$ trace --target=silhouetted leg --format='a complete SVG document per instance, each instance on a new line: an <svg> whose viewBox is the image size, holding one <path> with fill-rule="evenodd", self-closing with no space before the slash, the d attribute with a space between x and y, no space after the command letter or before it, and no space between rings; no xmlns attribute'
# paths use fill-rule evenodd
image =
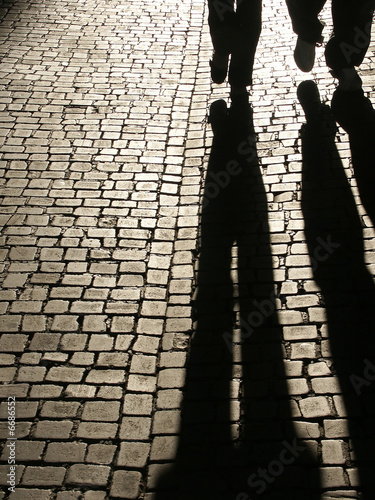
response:
<svg viewBox="0 0 375 500"><path fill-rule="evenodd" d="M328 42L325 53L327 65L334 70L339 70L345 68L351 68L361 64L365 56L370 43L372 18L375 5L375 0L333 0L332 5L332 12L334 27L334 35Z"/></svg>
<svg viewBox="0 0 375 500"><path fill-rule="evenodd" d="M362 225L354 198L335 145L335 124L329 107L319 104L319 94L316 86L311 80L300 84L297 95L305 112L307 123L301 131L303 160L301 205L305 221L306 240L313 265L314 280L320 288L327 315L327 330L329 338L329 353L323 356L331 359L333 369L339 380L341 395L335 399L342 402L347 418L353 464L358 470L358 488L362 495L361 500L373 499L374 484L373 463L373 445L372 441L375 411L374 406L374 384L364 379L375 360L374 317L375 287L364 260L364 247ZM342 92L346 99L341 104L350 104L352 95ZM348 119L341 114L345 124L349 125ZM328 250L326 254L319 252L324 247ZM320 253L320 260L314 258Z"/></svg>
<svg viewBox="0 0 375 500"><path fill-rule="evenodd" d="M219 53L230 53L230 42L231 40L230 31L234 18L234 0L208 0L208 6L209 10L208 21L212 43L215 51Z"/></svg>
<svg viewBox="0 0 375 500"><path fill-rule="evenodd" d="M295 33L305 41L313 44L321 42L322 38L321 34L323 29L323 24L318 20L318 15L327 0L286 0L287 5L292 22L293 30Z"/></svg>
<svg viewBox="0 0 375 500"><path fill-rule="evenodd" d="M261 0L242 0L238 2L236 14L236 26L237 30L233 45L231 61L229 71L229 83L233 86L248 86L252 84L252 73L255 53L261 30L261 14L262 4Z"/></svg>
<svg viewBox="0 0 375 500"><path fill-rule="evenodd" d="M349 135L352 157L352 161L355 175L362 203L369 217L375 226L375 201L374 197L375 187L375 157L374 153L375 135L375 112L369 99L365 98L362 88L360 91L353 93L341 92L337 89L333 94L331 106L335 119Z"/></svg>

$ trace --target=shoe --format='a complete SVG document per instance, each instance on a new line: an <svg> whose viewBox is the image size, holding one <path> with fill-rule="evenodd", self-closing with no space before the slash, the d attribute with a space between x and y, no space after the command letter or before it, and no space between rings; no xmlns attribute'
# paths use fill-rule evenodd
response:
<svg viewBox="0 0 375 500"><path fill-rule="evenodd" d="M229 54L218 54L214 51L213 58L209 63L211 68L211 78L214 83L219 84L224 82L228 72L228 68Z"/></svg>
<svg viewBox="0 0 375 500"><path fill-rule="evenodd" d="M362 81L354 67L350 68L343 68L339 70L332 70L331 73L333 77L338 79L339 82L338 89L345 92L355 92L362 89Z"/></svg>
<svg viewBox="0 0 375 500"><path fill-rule="evenodd" d="M314 66L315 58L315 44L306 41L302 39L298 35L298 37L294 53L294 58L297 65L300 70L304 72L310 72Z"/></svg>

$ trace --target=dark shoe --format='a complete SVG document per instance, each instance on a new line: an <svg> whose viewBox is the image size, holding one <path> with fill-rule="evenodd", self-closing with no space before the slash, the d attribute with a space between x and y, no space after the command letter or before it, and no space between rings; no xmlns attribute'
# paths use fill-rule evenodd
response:
<svg viewBox="0 0 375 500"><path fill-rule="evenodd" d="M315 44L304 40L298 37L294 53L294 58L297 65L300 70L304 72L310 72L314 66L315 58Z"/></svg>
<svg viewBox="0 0 375 500"><path fill-rule="evenodd" d="M210 62L211 72L211 78L214 83L219 84L224 82L228 72L228 68L229 54L220 54L214 53L213 58Z"/></svg>
<svg viewBox="0 0 375 500"><path fill-rule="evenodd" d="M338 70L332 70L331 73L334 78L337 78L339 82L338 89L345 92L356 92L362 89L362 81L354 67L350 68L345 68Z"/></svg>

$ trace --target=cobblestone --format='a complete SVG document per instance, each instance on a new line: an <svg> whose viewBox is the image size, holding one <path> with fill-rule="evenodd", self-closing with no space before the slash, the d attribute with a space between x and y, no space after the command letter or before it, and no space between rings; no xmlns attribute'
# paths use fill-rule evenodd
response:
<svg viewBox="0 0 375 500"><path fill-rule="evenodd" d="M80 484L96 486L101 486L106 485L110 469L111 468L103 466L95 465L87 465L75 464L71 466L68 472L67 483Z"/></svg>
<svg viewBox="0 0 375 500"><path fill-rule="evenodd" d="M22 485L30 485L51 486L62 485L66 472L65 468L61 467L48 467L50 466L38 467L30 466L25 468L26 469L22 479Z"/></svg>
<svg viewBox="0 0 375 500"><path fill-rule="evenodd" d="M61 462L65 463L70 462L76 463L77 462L83 462L86 449L86 445L83 443L50 443L48 445L45 457L46 462Z"/></svg>
<svg viewBox="0 0 375 500"><path fill-rule="evenodd" d="M87 462L105 465L113 462L114 455L116 451L116 445L93 444L89 445L86 460Z"/></svg>
<svg viewBox="0 0 375 500"><path fill-rule="evenodd" d="M115 498L125 498L134 499L138 498L140 483L142 477L139 472L131 471L123 471L119 470L115 471L110 492L111 496Z"/></svg>

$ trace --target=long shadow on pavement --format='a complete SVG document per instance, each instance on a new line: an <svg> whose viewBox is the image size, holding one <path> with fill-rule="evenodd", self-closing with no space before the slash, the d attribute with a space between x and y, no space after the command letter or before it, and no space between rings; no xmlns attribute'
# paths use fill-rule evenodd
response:
<svg viewBox="0 0 375 500"><path fill-rule="evenodd" d="M159 500L198 500L202 499L245 500L260 498L266 500L297 500L319 498L319 478L316 466L317 442L311 439L304 440L297 436L293 420L298 420L300 415L297 403L291 400L286 381L286 371L302 368L286 361L281 328L276 317L277 285L274 280L266 193L257 156L251 109L247 103L227 110L224 100L212 104L210 115L214 136L207 174L200 228L200 252L195 305L195 327L189 353L182 411L182 428L175 466L160 479L155 497ZM309 437L310 429L300 422L300 431Z"/></svg>
<svg viewBox="0 0 375 500"><path fill-rule="evenodd" d="M338 89L333 94L331 106L332 112L335 119L349 135L354 172L362 203L374 227L375 225L375 112L369 99L365 97L362 89L356 92L343 92Z"/></svg>
<svg viewBox="0 0 375 500"><path fill-rule="evenodd" d="M333 400L338 414L336 418L326 417L324 422L325 438L336 438L338 444L342 441L348 445L347 465L358 467L358 479L354 479L354 472L350 477L353 486L359 483L358 489L363 493L362 499L373 499L374 483L373 465L375 400L374 396L375 382L375 287L364 261L363 229L354 198L335 144L336 122L329 106L321 104L318 90L314 82L306 81L299 85L298 96L306 115L307 124L301 129L303 164L302 187L302 209L305 222L306 239L313 267L315 281L320 288L327 316L328 330L322 329L322 356L332 360L332 369L340 384L341 396L334 396ZM349 129L354 168L364 205L373 218L374 172L368 169L374 166L374 160L369 164L368 155L374 145L374 128L368 130L370 111L367 103L363 102L365 114L352 102L355 96L336 92L332 103L336 118ZM330 481L333 486L339 486L341 474L339 467L343 465L339 458L336 464L328 461L331 467L336 465L336 479ZM312 380L313 390L322 382L328 394L337 392L337 388L330 389L324 381ZM325 472L328 483L329 468Z"/></svg>

